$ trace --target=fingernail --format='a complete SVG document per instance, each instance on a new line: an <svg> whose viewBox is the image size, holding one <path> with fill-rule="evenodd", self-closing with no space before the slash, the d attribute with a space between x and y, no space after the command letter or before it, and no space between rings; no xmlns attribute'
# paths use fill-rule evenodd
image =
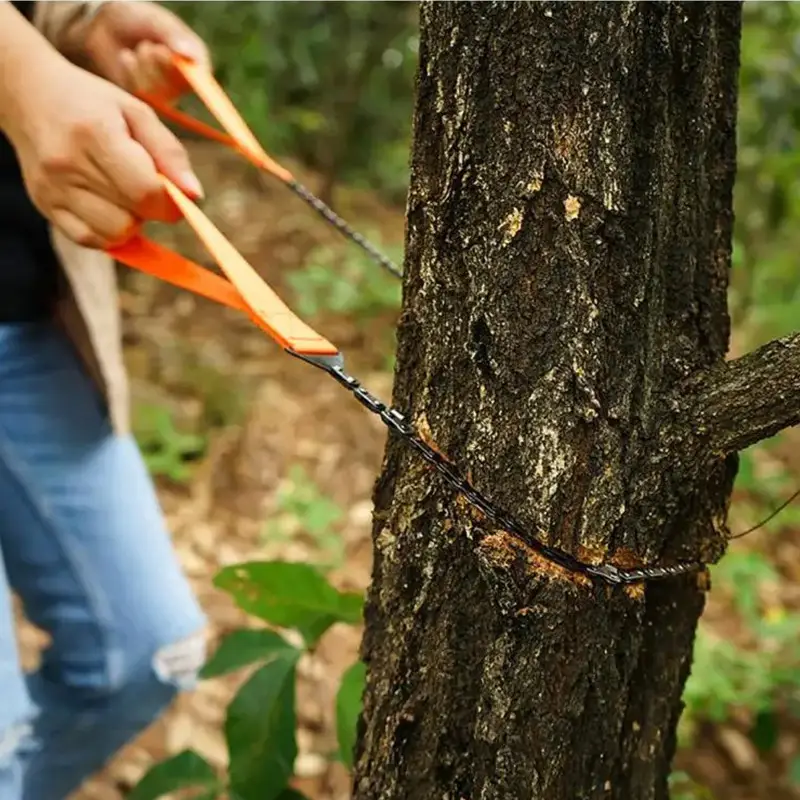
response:
<svg viewBox="0 0 800 800"><path fill-rule="evenodd" d="M192 61L198 61L198 46L193 42L181 40L171 43L171 48L174 52L183 57Z"/></svg>
<svg viewBox="0 0 800 800"><path fill-rule="evenodd" d="M191 172L184 172L181 177L181 183L187 193L196 199L201 199L205 197L203 188L195 174Z"/></svg>

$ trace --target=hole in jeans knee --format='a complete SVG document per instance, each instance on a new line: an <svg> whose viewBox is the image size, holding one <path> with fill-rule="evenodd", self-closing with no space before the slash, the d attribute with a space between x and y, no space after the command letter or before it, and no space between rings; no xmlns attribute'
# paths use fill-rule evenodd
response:
<svg viewBox="0 0 800 800"><path fill-rule="evenodd" d="M18 722L0 731L0 769L9 767L14 757L21 749L24 742L29 739L32 733L32 725L28 722Z"/></svg>
<svg viewBox="0 0 800 800"><path fill-rule="evenodd" d="M206 640L205 631L200 631L188 637L160 648L153 657L152 666L157 677L164 683L174 686L182 691L190 690L197 684L199 673L206 661Z"/></svg>

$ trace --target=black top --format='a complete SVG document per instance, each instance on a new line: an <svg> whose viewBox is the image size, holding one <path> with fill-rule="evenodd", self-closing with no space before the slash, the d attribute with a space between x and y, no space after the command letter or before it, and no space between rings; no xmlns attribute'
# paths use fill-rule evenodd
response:
<svg viewBox="0 0 800 800"><path fill-rule="evenodd" d="M50 315L58 285L58 263L50 241L48 225L27 195L16 153L8 139L0 132L0 323L33 320ZM14 2L13 5L30 19L35 2Z"/></svg>

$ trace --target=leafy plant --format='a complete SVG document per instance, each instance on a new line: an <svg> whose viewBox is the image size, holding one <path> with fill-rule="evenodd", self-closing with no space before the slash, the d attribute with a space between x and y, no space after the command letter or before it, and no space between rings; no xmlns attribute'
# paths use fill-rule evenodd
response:
<svg viewBox="0 0 800 800"><path fill-rule="evenodd" d="M714 800L713 795L710 790L694 781L687 773L678 771L671 774L669 780L669 784L670 800Z"/></svg>
<svg viewBox="0 0 800 800"><path fill-rule="evenodd" d="M751 713L750 738L759 751L766 755L774 750L779 736L781 711L787 711L799 716L797 702L800 697L800 614L778 607L764 605L761 598L764 587L779 580L778 574L766 557L757 553L733 551L713 569L712 580L731 595L734 607L752 644L745 646L717 636L702 623L695 643L692 672L684 690L685 713L682 718L680 733L684 746L692 741L695 721L703 719L721 723L728 719L732 709L748 709ZM793 764L789 776L792 780L800 774L800 764Z"/></svg>
<svg viewBox="0 0 800 800"><path fill-rule="evenodd" d="M198 796L201 800L213 800L221 789L221 784L211 766L193 750L184 750L174 756L156 764L127 796L129 800L152 800L174 791L186 788L200 788L207 791Z"/></svg>
<svg viewBox="0 0 800 800"><path fill-rule="evenodd" d="M177 483L185 483L191 478L191 471L187 462L196 459L206 450L206 440L203 436L182 432L177 429L172 413L162 406L142 404L135 409L133 426L134 434L148 468L153 475L165 477Z"/></svg>
<svg viewBox="0 0 800 800"><path fill-rule="evenodd" d="M379 267L362 251L351 247L343 259L340 249L322 247L312 251L305 265L288 276L289 283L295 293L298 311L304 316L313 316L325 311L368 319L389 311L397 311L400 306L402 292L400 282ZM382 246L378 237L368 236L396 263L402 263L402 249Z"/></svg>
<svg viewBox="0 0 800 800"><path fill-rule="evenodd" d="M224 637L202 672L202 678L210 679L245 668L255 668L229 704L224 728L229 757L228 775L221 776L197 753L189 749L151 767L129 796L135 800L154 800L178 789L194 788L203 800L303 800L303 795L289 786L297 752L295 703L296 667L303 655L313 651L326 631L336 623L359 624L364 600L360 594L337 591L315 567L306 564L275 561L246 563L223 568L215 578L215 585L231 595L239 607L272 626L301 634L303 646L294 645L278 631L265 628L237 630ZM365 676L364 666L358 662L345 672L336 700L337 727L339 746L337 757L350 767Z"/></svg>
<svg viewBox="0 0 800 800"><path fill-rule="evenodd" d="M800 197L797 176L800 165L800 90L796 78L800 65L800 50L796 45L800 24L800 8L794 3L745 3L741 59L738 125L738 172L735 190L735 247L730 302L739 327L755 345L774 336L786 334L796 327L796 310L800 295L800 278L796 266L796 251L799 243Z"/></svg>
<svg viewBox="0 0 800 800"><path fill-rule="evenodd" d="M323 494L301 466L295 464L289 471L288 477L277 493L277 512L265 526L265 539L275 541L286 541L301 532L308 535L319 549L322 557L318 565L327 568L341 567L345 559L345 547L336 526L343 518L343 513L340 507Z"/></svg>
<svg viewBox="0 0 800 800"><path fill-rule="evenodd" d="M696 723L702 719L724 725L734 709L749 711L751 742L765 756L775 751L785 715L800 717L800 669L800 614L777 603L774 598L780 597L781 576L768 555L738 544L712 570L712 583L726 598L740 634L735 640L715 633L714 628L701 621L695 644L692 671L684 692L685 709L679 732L684 747L692 743ZM741 453L735 491L737 517L744 514L755 522L763 519L796 489L796 481L774 452L781 440L776 436ZM769 533L800 524L800 508L789 506L762 528ZM800 763L792 763L786 778L800 787Z"/></svg>

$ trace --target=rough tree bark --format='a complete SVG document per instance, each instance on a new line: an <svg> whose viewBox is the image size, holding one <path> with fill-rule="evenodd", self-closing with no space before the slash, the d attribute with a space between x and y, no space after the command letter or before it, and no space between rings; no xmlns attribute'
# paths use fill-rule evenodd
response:
<svg viewBox="0 0 800 800"><path fill-rule="evenodd" d="M791 338L733 362L725 362L729 331L726 297L731 241L740 9L739 3L454 3L423 3L419 75L395 400L484 491L547 540L591 561L609 560L621 566L718 559L725 547L726 513L739 449L800 420L800 337ZM707 582L697 574L631 589L598 587L543 561L510 535L487 525L407 448L392 439L375 496L374 569L363 652L369 671L354 782L356 800L548 800L665 798L681 698Z"/></svg>

